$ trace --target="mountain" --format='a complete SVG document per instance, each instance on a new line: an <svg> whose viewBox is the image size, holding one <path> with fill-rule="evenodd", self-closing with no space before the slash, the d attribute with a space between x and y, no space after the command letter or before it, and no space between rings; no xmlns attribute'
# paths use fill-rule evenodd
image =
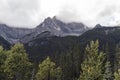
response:
<svg viewBox="0 0 120 80"><path fill-rule="evenodd" d="M118 26L111 27L105 26L101 26L103 27L95 28L84 33L82 33L84 34L79 37L81 39L78 39L82 42L84 42L87 41L85 42L98 39L103 42L109 43L113 43L117 44L120 43L120 36L119 38L120 34L120 27Z"/></svg>
<svg viewBox="0 0 120 80"><path fill-rule="evenodd" d="M27 34L32 32L33 30L32 29L22 28L16 28L10 27L4 24L0 24L0 36L1 36L6 40L12 44L15 43L19 42L20 37L21 38Z"/></svg>
<svg viewBox="0 0 120 80"><path fill-rule="evenodd" d="M55 52L57 52L61 53L66 51L70 49L69 48L74 44L80 44L78 43L77 43L78 37L76 36L70 36L60 37L56 36L53 36L49 37L44 37L35 39L29 42L24 44L25 46L25 48L27 52L31 58L35 58L39 60L40 59L41 59L46 56L51 56L55 54L57 53Z"/></svg>
<svg viewBox="0 0 120 80"><path fill-rule="evenodd" d="M20 39L20 43L24 43L24 44L36 39L47 37L51 37L55 35L53 34L49 31L39 32L35 31L31 33L26 35Z"/></svg>
<svg viewBox="0 0 120 80"><path fill-rule="evenodd" d="M102 26L99 24L98 24L93 28L99 28L104 27Z"/></svg>
<svg viewBox="0 0 120 80"><path fill-rule="evenodd" d="M102 26L99 24L95 26L95 28L89 30L85 32L84 32L80 35L80 30L82 31L83 29L83 31L87 28L82 24L78 23L64 23L56 19L52 19L50 18L46 20L38 26L36 28L27 30L28 29L22 29L10 28L5 25L4 24L3 31L2 33L1 31L1 35L4 34L4 37L0 36L0 44L6 49L10 49L8 48L12 45L6 40L13 39L11 40L17 39L25 44L24 45L26 52L30 55L28 55L30 59L34 65L35 69L37 68L38 64L46 58L46 56L50 56L51 60L52 60L57 63L57 65L61 66L63 71L65 72L64 75L66 74L79 76L81 74L79 73L81 69L77 69L81 67L81 63L83 62L85 54L85 48L88 43L92 40L99 40L99 48L100 52L101 50L107 54L106 56L106 60L111 62L111 67L114 67L114 63L116 59L115 56L116 50L116 46L120 47L120 28L119 26L111 27ZM67 75L64 80L70 80L73 78L69 78L68 75ZM13 30L13 32L9 32L9 34L6 33L8 32L3 32L6 31L10 31L8 30ZM17 31L20 32L18 36ZM73 71L69 72L69 70L72 70L73 68ZM78 33L80 36L76 36ZM5 41L5 37L9 37L6 39ZM53 21L49 23L49 20L51 21ZM75 35L70 35L74 33ZM55 25L59 25L60 26L55 26ZM54 29L53 25L54 26L56 27ZM75 74L72 73L75 71ZM54 21L54 24L52 22ZM12 38L14 37L15 35L15 38ZM46 25L51 25L49 26ZM20 40L25 40L23 41ZM81 25L81 29L80 27ZM57 31L58 29L58 33ZM16 30L16 34L15 32ZM11 37L12 35L13 37ZM27 32L24 32L25 31Z"/></svg>
<svg viewBox="0 0 120 80"><path fill-rule="evenodd" d="M51 18L49 17L45 19L44 22L39 25L38 25L36 29L39 31L44 32L45 31L49 31L53 33L54 35L59 36L74 35L80 35L89 29L88 27L81 23L72 22L70 23L65 23L59 20L55 17Z"/></svg>
<svg viewBox="0 0 120 80"><path fill-rule="evenodd" d="M111 59L113 58L113 55L115 52L116 45L120 46L120 27L118 26L112 27L108 27L102 26L100 27L91 29L84 33L80 36L62 36L64 37L56 36L51 36L39 38L33 39L33 40L26 43L25 42L25 47L27 51L30 55L30 56L34 57L32 56L37 56L39 59L43 57L43 56L56 54L56 50L57 51L60 53L68 51L70 47L74 46L72 45L78 46L76 45L80 45L81 48L79 48L84 53L84 50L87 44L89 44L89 42L93 40L96 41L94 40L99 40L100 44L100 50L106 51L104 50L107 48L104 48L108 45L109 46L110 54L112 58ZM81 55L83 55L82 53Z"/></svg>
<svg viewBox="0 0 120 80"><path fill-rule="evenodd" d="M11 45L11 44L2 37L0 35L0 46L1 46L5 49L10 49Z"/></svg>
<svg viewBox="0 0 120 80"><path fill-rule="evenodd" d="M59 36L64 37L62 36L67 36L71 35L78 36L89 30L89 28L83 24L81 23L77 23L73 22L69 23L65 23L59 20L55 17L51 18L49 17L47 18L39 25L35 28L34 27L34 32L30 33L31 34L26 35L20 40L22 43L26 43L35 39L35 37L36 39L38 35L42 35L40 34L47 32L45 31L50 32L50 35L53 36Z"/></svg>
<svg viewBox="0 0 120 80"><path fill-rule="evenodd" d="M0 24L0 36L1 36L6 40L12 44L20 42L25 43L26 43L33 40L34 39L39 38L38 36L43 34L44 33L45 35L46 31L48 35L55 36L64 36L73 35L77 36L80 35L88 30L89 30L89 28L83 24L81 23L77 23L73 22L69 23L65 23L59 20L55 17L51 18L49 17L47 18L39 25L35 28L31 29L23 28L16 28L10 27L4 24ZM45 36L47 36L46 34Z"/></svg>
<svg viewBox="0 0 120 80"><path fill-rule="evenodd" d="M80 36L79 37L78 42L79 40L80 45L84 47L85 48L88 43L89 45L89 43L91 40L96 41L94 40L99 40L99 49L103 51L107 54L108 59L112 62L113 65L114 63L116 51L116 47L120 48L120 26L108 27L110 26L102 26L101 28L99 27L100 28L95 28L86 32Z"/></svg>

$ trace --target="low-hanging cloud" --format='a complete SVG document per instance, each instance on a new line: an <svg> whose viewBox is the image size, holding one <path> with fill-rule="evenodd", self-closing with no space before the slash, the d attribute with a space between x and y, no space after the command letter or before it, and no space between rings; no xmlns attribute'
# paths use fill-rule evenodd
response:
<svg viewBox="0 0 120 80"><path fill-rule="evenodd" d="M16 26L21 27L19 26L30 27L35 25L33 24L37 22L35 21L37 21L39 17L39 13L40 7L39 5L40 1L38 0L0 0L0 22L3 23L13 26Z"/></svg>
<svg viewBox="0 0 120 80"><path fill-rule="evenodd" d="M68 22L82 22L87 25L91 27L92 27L99 23L103 25L111 25L111 26L115 25L119 25L120 23L120 15L119 17L120 11L120 1L118 0L0 0L0 23L4 23L12 26L25 27L30 27L30 28L34 27L39 24L45 19L43 18L57 16L57 18L63 21Z"/></svg>
<svg viewBox="0 0 120 80"><path fill-rule="evenodd" d="M56 15L58 19L59 19L67 23L68 22L80 22L81 20L79 12L74 8L73 8L70 6L65 6L62 8L61 9L57 15ZM64 7L65 7L65 8L64 9Z"/></svg>

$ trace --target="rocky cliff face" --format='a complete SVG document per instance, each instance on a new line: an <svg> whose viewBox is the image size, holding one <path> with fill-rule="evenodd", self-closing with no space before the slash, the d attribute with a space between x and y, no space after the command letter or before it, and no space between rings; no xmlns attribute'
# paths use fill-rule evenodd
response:
<svg viewBox="0 0 120 80"><path fill-rule="evenodd" d="M53 33L54 35L61 36L72 35L70 34L77 35L81 35L81 34L89 29L88 27L81 23L74 23L76 22L69 23L65 23L57 19L56 17L52 18L48 17L49 18L45 19L43 23L42 23L38 26L37 26L36 30L43 32L45 31L49 31Z"/></svg>
<svg viewBox="0 0 120 80"><path fill-rule="evenodd" d="M42 35L43 37L43 33L48 35L45 35L45 36L49 35L50 36L54 35L55 36L64 36L73 35L77 36L80 35L88 30L89 30L89 28L83 24L81 23L74 23L76 22L69 23L65 23L59 20L55 17L51 18L49 17L47 18L39 25L35 28L34 29L20 28L13 28L8 26L4 24L0 24L0 36L1 36L6 40L10 42L12 44L19 42L25 43L32 40L37 38L37 37Z"/></svg>
<svg viewBox="0 0 120 80"><path fill-rule="evenodd" d="M88 30L89 30L89 28L83 24L81 23L74 23L76 22L69 23L65 23L59 20L55 17L51 18L49 17L47 18L39 25L35 28L33 33L28 34L30 35L23 36L25 37L21 39L21 42L25 43L31 40L36 39L37 36L43 34L41 33L45 33L47 30L49 33L49 35L58 36L62 36L60 37L71 35L77 36L82 34Z"/></svg>
<svg viewBox="0 0 120 80"><path fill-rule="evenodd" d="M4 24L0 24L0 37L1 35L4 39L13 44L14 43L19 42L19 39L26 35L27 34L31 33L33 30L32 29L18 28L13 28L8 26Z"/></svg>

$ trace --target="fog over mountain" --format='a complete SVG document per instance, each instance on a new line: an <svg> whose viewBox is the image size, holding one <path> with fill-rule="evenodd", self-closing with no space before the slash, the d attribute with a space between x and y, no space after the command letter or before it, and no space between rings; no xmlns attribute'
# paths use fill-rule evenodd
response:
<svg viewBox="0 0 120 80"><path fill-rule="evenodd" d="M3 23L11 26L26 27L32 28L41 23L44 19L48 17L52 17L56 15L58 19L59 19L65 22L81 22L87 25L88 26L92 27L99 23L100 24L107 26L115 26L120 24L120 8L119 10L120 4L120 0L0 0L0 23Z"/></svg>

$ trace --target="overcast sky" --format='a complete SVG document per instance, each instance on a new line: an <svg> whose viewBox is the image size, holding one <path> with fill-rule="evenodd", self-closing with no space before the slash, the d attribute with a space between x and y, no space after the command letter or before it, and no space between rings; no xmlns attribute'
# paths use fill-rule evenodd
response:
<svg viewBox="0 0 120 80"><path fill-rule="evenodd" d="M109 25L111 26L116 25L120 25L120 0L0 0L0 23L2 23L13 26L24 27L28 27L32 28L41 23L46 17L50 17L57 16L57 18L63 21L67 22L71 22L73 21L78 22L82 22L88 26L92 27L99 23L103 25Z"/></svg>

